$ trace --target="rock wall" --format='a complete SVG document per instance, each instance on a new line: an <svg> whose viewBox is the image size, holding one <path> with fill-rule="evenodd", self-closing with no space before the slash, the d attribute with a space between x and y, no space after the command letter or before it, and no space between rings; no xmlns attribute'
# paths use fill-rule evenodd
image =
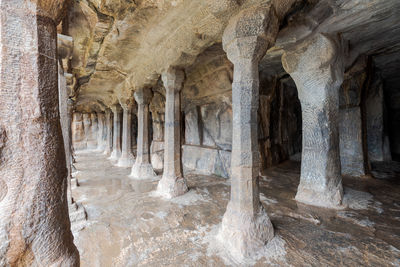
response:
<svg viewBox="0 0 400 267"><path fill-rule="evenodd" d="M387 126L385 126L385 121L387 118L385 103L383 86L383 82L379 71L376 71L371 78L371 82L366 93L366 121L367 133L368 155L370 161L382 161L391 159L389 139L387 132Z"/></svg>
<svg viewBox="0 0 400 267"><path fill-rule="evenodd" d="M193 172L210 175L213 174L228 178L230 170L230 157L232 137L232 117L231 94L232 73L233 69L232 65L226 56L220 44L208 48L198 57L192 67L186 69L186 80L182 91L184 116L183 134L183 146L182 163L185 172Z"/></svg>
<svg viewBox="0 0 400 267"><path fill-rule="evenodd" d="M279 163L287 159L291 156L301 151L301 135L302 129L301 108L297 93L296 87L292 79L286 74L281 77L277 76L271 77L267 77L261 76L260 85L260 95L259 118L260 123L259 132L259 143L263 169Z"/></svg>

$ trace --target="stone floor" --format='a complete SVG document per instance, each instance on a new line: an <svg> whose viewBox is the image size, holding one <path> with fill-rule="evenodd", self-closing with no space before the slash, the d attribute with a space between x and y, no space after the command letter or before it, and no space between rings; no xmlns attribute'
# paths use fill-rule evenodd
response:
<svg viewBox="0 0 400 267"><path fill-rule="evenodd" d="M197 175L187 175L190 192L169 202L153 195L158 180L148 181L133 181L127 176L131 169L116 167L102 155L95 153L78 153L76 166L80 186L72 189L74 198L86 208L88 219L86 226L73 228L82 230L74 230L75 242L80 252L82 266L251 266L400 266L400 167L395 164L379 164L375 166L379 171L375 172L381 179L364 178L360 179L344 177L346 210L329 210L300 205L293 200L299 180L299 163L287 162L267 171L261 180L261 199L268 211L275 228L276 236L256 259L240 263L236 262L226 253L220 250L215 237L229 198L229 180L220 178Z"/></svg>

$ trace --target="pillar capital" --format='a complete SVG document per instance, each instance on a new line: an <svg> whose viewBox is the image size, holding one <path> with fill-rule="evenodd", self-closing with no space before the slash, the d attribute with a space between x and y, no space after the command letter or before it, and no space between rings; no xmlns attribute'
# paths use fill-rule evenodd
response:
<svg viewBox="0 0 400 267"><path fill-rule="evenodd" d="M57 48L58 58L64 59L65 58L70 58L72 57L73 43L73 38L69 36L61 34L57 34Z"/></svg>
<svg viewBox="0 0 400 267"><path fill-rule="evenodd" d="M329 85L338 87L343 83L344 69L344 47L341 39L337 36L331 36L319 33L309 40L302 43L293 49L284 53L282 57L282 63L284 68L292 77L295 81L298 87L304 87L311 80L318 82L320 86L325 86ZM318 94L321 92L309 92L316 95L308 100L319 100ZM311 91L312 88L319 88L319 86L313 86L306 90ZM301 94L298 95L301 99Z"/></svg>
<svg viewBox="0 0 400 267"><path fill-rule="evenodd" d="M236 10L240 6L238 0L221 0L217 1L213 0L207 0L207 2L210 12L218 19L222 19L223 17L228 15Z"/></svg>
<svg viewBox="0 0 400 267"><path fill-rule="evenodd" d="M122 111L122 109L120 105L118 104L113 105L110 109L111 109L113 113L121 113Z"/></svg>
<svg viewBox="0 0 400 267"><path fill-rule="evenodd" d="M150 102L152 98L152 93L150 89L148 88L142 88L136 91L135 90L134 96L136 101L140 106L140 104L144 105L148 105Z"/></svg>
<svg viewBox="0 0 400 267"><path fill-rule="evenodd" d="M55 23L56 24L58 24L61 20L64 14L64 13L69 1L67 0L51 0L53 1L47 0L38 1L36 0L28 0L28 2L32 2L36 4L37 6L36 11L38 15L52 19Z"/></svg>
<svg viewBox="0 0 400 267"><path fill-rule="evenodd" d="M132 99L127 100L119 103L124 111L128 111L131 112L135 105L135 101Z"/></svg>
<svg viewBox="0 0 400 267"><path fill-rule="evenodd" d="M273 8L269 7L253 7L241 11L229 21L229 23L224 32L222 39L223 47L230 61L234 63L246 60L255 61L258 65L258 62L265 54L270 44L274 42L279 28L279 22L277 17Z"/></svg>
<svg viewBox="0 0 400 267"><path fill-rule="evenodd" d="M182 89L185 76L183 70L174 67L170 67L169 69L162 74L162 79L164 86L165 87L167 91L178 91L178 92Z"/></svg>

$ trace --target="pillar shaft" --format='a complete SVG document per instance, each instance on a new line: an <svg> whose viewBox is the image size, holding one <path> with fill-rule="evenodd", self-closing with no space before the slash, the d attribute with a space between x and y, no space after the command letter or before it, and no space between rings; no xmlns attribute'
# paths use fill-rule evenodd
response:
<svg viewBox="0 0 400 267"><path fill-rule="evenodd" d="M104 113L100 112L97 112L98 127L97 134L97 150L102 151L103 151L104 147L105 147L104 138L104 129L105 117Z"/></svg>
<svg viewBox="0 0 400 267"><path fill-rule="evenodd" d="M165 125L165 129L164 150L165 148L164 157L164 171L163 176L170 179L174 179L177 177L182 177L181 154L181 131L180 122L181 118L180 103L180 91L174 88L168 87L166 89L166 102Z"/></svg>
<svg viewBox="0 0 400 267"><path fill-rule="evenodd" d="M259 92L258 61L242 59L235 63L234 80L232 86L232 99L233 121L232 130L233 134L232 143L231 168L232 168L231 187L231 197L232 207L239 212L244 212L254 214L258 212L260 205L258 187L258 177L260 169L260 158L258 144L258 132L257 113L259 102Z"/></svg>
<svg viewBox="0 0 400 267"><path fill-rule="evenodd" d="M73 121L72 130L72 143L74 147L74 150L79 150L86 149L86 140L84 126L84 121L83 114L79 112L74 112L73 114L73 118L72 123Z"/></svg>
<svg viewBox="0 0 400 267"><path fill-rule="evenodd" d="M112 151L113 133L113 124L112 117L113 115L110 109L106 109L105 113L106 125L106 141L104 154L106 155L110 155Z"/></svg>
<svg viewBox="0 0 400 267"><path fill-rule="evenodd" d="M79 254L73 243L73 236L70 229L70 220L68 214L67 191L67 172L58 105L57 83L56 24L53 18L45 17L37 12L46 13L48 7L42 7L40 1L16 0L14 1L0 1L0 163L0 266L79 266ZM62 1L54 1L54 5L46 2L53 9L49 11L57 11L57 7L62 5Z"/></svg>
<svg viewBox="0 0 400 267"><path fill-rule="evenodd" d="M121 155L121 120L122 114L121 109L118 104L118 106L113 106L113 148L110 159L115 160L119 159Z"/></svg>
<svg viewBox="0 0 400 267"><path fill-rule="evenodd" d="M340 162L338 121L339 115L339 89L342 82L344 73L342 49L339 38L319 34L307 43L303 44L294 51L286 52L282 59L284 67L296 83L302 108L303 134L303 144L300 182L295 200L313 205L327 207L336 207L341 205L343 191L342 187Z"/></svg>
<svg viewBox="0 0 400 267"><path fill-rule="evenodd" d="M137 156L136 163L141 164L149 164L150 162L149 145L149 109L148 104L138 104L138 127L137 150Z"/></svg>
<svg viewBox="0 0 400 267"><path fill-rule="evenodd" d="M132 146L131 142L132 126L132 115L131 111L132 107L128 106L123 106L123 117L122 138L122 151L121 156L118 162L118 166L123 167L132 167L133 161Z"/></svg>
<svg viewBox="0 0 400 267"><path fill-rule="evenodd" d="M135 163L132 168L131 177L135 179L145 179L154 178L156 175L150 162L149 141L149 104L152 96L150 89L141 89L134 93L135 99L138 105L138 126L137 149L137 154Z"/></svg>
<svg viewBox="0 0 400 267"><path fill-rule="evenodd" d="M258 131L257 114L259 103L259 73L258 64L275 38L278 28L278 20L273 9L260 7L261 8L252 8L244 10L231 19L223 35L223 47L227 54L228 58L234 65L234 74L232 88L233 131L231 162L232 173L231 178L231 197L224 215L218 237L221 243L233 257L240 262L245 258L252 257L269 241L274 237L274 230L269 218L259 199L259 180L260 158L258 144Z"/></svg>
<svg viewBox="0 0 400 267"><path fill-rule="evenodd" d="M183 71L171 67L167 72L163 73L162 78L166 91L165 117L164 138L164 169L162 178L159 183L157 190L159 194L167 198L172 198L184 194L188 190L185 179L182 172L181 151L181 128L180 124L181 118L180 91L182 88L184 79L184 75Z"/></svg>

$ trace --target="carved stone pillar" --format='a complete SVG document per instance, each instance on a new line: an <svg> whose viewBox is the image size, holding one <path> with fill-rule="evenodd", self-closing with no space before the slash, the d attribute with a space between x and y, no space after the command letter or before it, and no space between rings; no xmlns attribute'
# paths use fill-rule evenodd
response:
<svg viewBox="0 0 400 267"><path fill-rule="evenodd" d="M138 127L137 150L137 157L130 176L135 179L146 179L155 177L156 175L150 162L149 139L149 105L151 98L151 93L149 89L141 89L136 91L134 95L136 101L138 105Z"/></svg>
<svg viewBox="0 0 400 267"><path fill-rule="evenodd" d="M122 110L120 105L118 104L117 104L112 107L113 115L113 142L112 151L111 155L109 159L112 160L118 160L121 155L121 124Z"/></svg>
<svg viewBox="0 0 400 267"><path fill-rule="evenodd" d="M66 164L68 172L67 178L68 182L68 192L69 196L68 200L72 203L73 201L71 192L72 164L71 123L72 111L73 107L70 105L74 103L69 100L69 89L67 85L66 72L66 65L60 64L63 60L66 61L70 60L72 57L73 42L71 37L59 34L57 36L57 53L59 61L58 68L58 83L59 101L60 121L62 132L63 137L65 154L66 158Z"/></svg>
<svg viewBox="0 0 400 267"><path fill-rule="evenodd" d="M132 153L131 137L132 133L132 103L128 103L127 105L126 103L121 105L123 110L123 118L122 139L122 153L117 165L117 166L122 167L132 167L132 166L134 162L134 157Z"/></svg>
<svg viewBox="0 0 400 267"><path fill-rule="evenodd" d="M361 110L363 89L365 86L367 79L367 56L361 56L344 75L344 80L339 93L339 140L341 167L342 175L363 176L369 172L369 164L367 154L364 150L366 141L364 137L362 109Z"/></svg>
<svg viewBox="0 0 400 267"><path fill-rule="evenodd" d="M113 115L110 109L107 108L105 112L106 133L106 141L104 155L110 155L112 150L113 134L113 122L112 115Z"/></svg>
<svg viewBox="0 0 400 267"><path fill-rule="evenodd" d="M86 149L86 139L84 127L84 121L83 114L79 112L75 112L73 113L72 126L72 143L75 151L76 150L81 150Z"/></svg>
<svg viewBox="0 0 400 267"><path fill-rule="evenodd" d="M165 135L164 140L164 169L162 178L159 182L157 189L157 193L166 198L172 198L183 194L189 190L186 184L186 180L183 175L181 157L181 130L180 125L181 117L180 92L183 86L184 76L184 71L173 68L169 68L166 72L162 74L162 78L166 91L165 118L165 124L164 131Z"/></svg>
<svg viewBox="0 0 400 267"><path fill-rule="evenodd" d="M88 149L95 150L97 149L98 145L98 136L97 138L98 132L98 125L97 114L94 112L88 114L89 116L90 123L88 131L88 136L87 145Z"/></svg>
<svg viewBox="0 0 400 267"><path fill-rule="evenodd" d="M151 157L151 162L154 169L161 171L163 170L164 154L164 125L165 103L165 97L157 91L154 95L150 104L150 111L152 115L152 121L153 139L151 143L150 149Z"/></svg>
<svg viewBox="0 0 400 267"><path fill-rule="evenodd" d="M104 132L105 126L104 128L105 120L105 114L102 112L97 112L98 129L97 132L97 150L101 152L105 149L105 142L104 138L105 134Z"/></svg>
<svg viewBox="0 0 400 267"><path fill-rule="evenodd" d="M338 123L339 115L339 90L343 81L344 71L342 44L338 38L319 34L311 40L302 44L293 51L287 51L282 58L284 68L291 76L296 84L302 108L303 131L301 171L300 182L296 196L297 201L312 205L326 207L336 207L341 205L343 195L340 160Z"/></svg>
<svg viewBox="0 0 400 267"><path fill-rule="evenodd" d="M223 47L227 54L228 58L234 65L234 72L232 88L233 132L231 162L232 175L231 180L231 196L222 223L218 238L231 255L239 260L252 256L274 237L274 230L269 218L259 199L259 182L260 158L258 144L258 129L257 114L259 103L259 62L275 39L278 29L278 20L273 10L268 8L252 8L243 11L231 19L223 35Z"/></svg>
<svg viewBox="0 0 400 267"><path fill-rule="evenodd" d="M57 83L57 33L56 28L59 8L64 2L59 0L50 1L15 0L11 1L0 1L0 108L0 257L0 266L79 266L79 253L73 243L73 236L70 229L70 220L68 214L67 189L67 173L58 106Z"/></svg>
<svg viewBox="0 0 400 267"><path fill-rule="evenodd" d="M89 113L82 113L82 119L84 135L84 139L83 140L85 144L84 145L85 148L89 149L89 146L88 144L90 141L91 132L90 134L91 127L90 113L89 115Z"/></svg>

